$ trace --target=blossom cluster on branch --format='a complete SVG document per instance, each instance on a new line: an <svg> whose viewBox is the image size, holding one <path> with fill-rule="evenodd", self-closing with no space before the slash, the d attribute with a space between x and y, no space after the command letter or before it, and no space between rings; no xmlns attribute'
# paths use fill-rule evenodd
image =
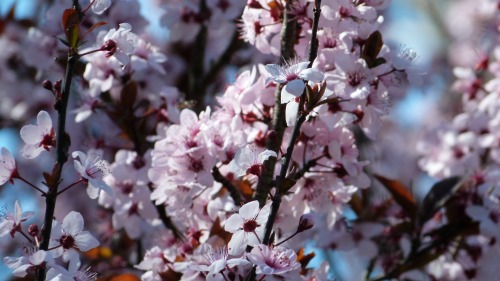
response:
<svg viewBox="0 0 500 281"><path fill-rule="evenodd" d="M49 3L38 20L18 20L13 10L0 21L0 62L2 93L0 124L18 129L24 144L19 154L0 148L0 185L31 188L42 200L35 210L23 211L19 202L7 203L0 217L0 239L12 239L21 246L5 252L4 262L16 277L32 276L38 280L114 280L270 280L334 280L335 260L312 261L318 252L352 251L366 270L352 273L351 280L494 280L495 270L487 260L498 256L499 153L497 92L500 51L495 45L484 52L474 68L461 66L453 71L459 79L452 87L462 93L463 110L450 121L428 132L416 145L421 169L439 180L420 202L403 181L376 172L369 156L371 145L389 140L387 121L392 104L403 98L408 87L422 85L422 76L414 65L417 55L411 48L390 49L381 29L390 0L226 0L150 1L164 13L157 22L169 36L155 41L145 29L153 20L140 13L141 6L138 0L56 0ZM484 21L497 24L497 17L487 12ZM498 10L489 0L483 5Z"/></svg>

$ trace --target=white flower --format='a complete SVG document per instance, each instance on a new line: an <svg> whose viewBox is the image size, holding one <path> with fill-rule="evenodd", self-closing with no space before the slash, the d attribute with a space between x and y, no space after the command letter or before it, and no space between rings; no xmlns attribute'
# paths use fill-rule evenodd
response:
<svg viewBox="0 0 500 281"><path fill-rule="evenodd" d="M243 147L237 151L234 158L229 164L229 170L235 174L239 177L243 176L247 174L253 174L259 176L262 168L263 163L270 157L278 157L275 151L267 150L257 155L254 148L247 147Z"/></svg>
<svg viewBox="0 0 500 281"><path fill-rule="evenodd" d="M15 258L9 257L5 257L3 260L7 267L14 270L12 274L17 277L25 277L29 272L33 272L36 268L36 267L41 265L45 262L53 260L50 254L42 250L34 251L35 250L30 248L26 254L20 257Z"/></svg>
<svg viewBox="0 0 500 281"><path fill-rule="evenodd" d="M72 260L69 264L68 270L58 265L54 265L47 271L46 281L93 281L97 279L97 273L91 271L89 266L85 269L79 270L80 263Z"/></svg>
<svg viewBox="0 0 500 281"><path fill-rule="evenodd" d="M174 263L174 269L182 272L189 270L197 272L206 272L206 281L223 281L225 275L223 271L230 270L236 266L243 266L251 264L248 260L242 258L238 258L228 259L228 252L226 247L218 248L212 248L211 246L207 246L207 249L203 249L201 253L195 257L195 261L180 262Z"/></svg>
<svg viewBox="0 0 500 281"><path fill-rule="evenodd" d="M106 57L114 56L118 61L124 65L127 65L130 61L129 53L130 54L133 52L137 41L136 35L131 32L132 28L130 24L126 23L121 23L118 30L114 29L109 30L107 34L103 38L104 43L100 49L107 52Z"/></svg>
<svg viewBox="0 0 500 281"><path fill-rule="evenodd" d="M323 80L324 76L320 71L311 68L307 68L309 62L300 62L292 65L289 63L284 67L274 64L269 64L265 66L271 77L267 78L267 83L271 80L278 83L284 84L286 83L281 92L281 102L282 104L290 102L293 99L302 95L305 88L305 84L303 80L319 83Z"/></svg>
<svg viewBox="0 0 500 281"><path fill-rule="evenodd" d="M232 237L228 245L228 252L232 255L240 255L248 245L253 246L261 243L261 239L264 233L265 227L270 210L270 205L266 205L261 209L259 209L259 201L253 201L246 204L241 207L238 214L234 214L226 220L224 228L228 232L233 233Z"/></svg>
<svg viewBox="0 0 500 281"><path fill-rule="evenodd" d="M3 235L10 234L13 238L16 231L21 230L21 223L32 217L35 213L31 211L23 213L18 201L16 201L15 204L14 212L7 209L1 212L0 213L0 237L5 236Z"/></svg>
<svg viewBox="0 0 500 281"><path fill-rule="evenodd" d="M270 247L263 244L261 244L254 247L251 252L247 257L253 264L257 266L256 273L258 274L273 275L282 275L286 273L291 271L296 270L300 267L300 263L297 261L297 257L294 251L290 249L286 249L282 247L275 247L271 249Z"/></svg>
<svg viewBox="0 0 500 281"><path fill-rule="evenodd" d="M72 211L64 218L62 224L54 220L50 248L54 248L53 255L56 258L62 255L64 261L79 261L79 255L76 249L85 252L98 246L99 242L87 231L83 231L84 223L82 215L78 212Z"/></svg>
<svg viewBox="0 0 500 281"><path fill-rule="evenodd" d="M92 11L96 14L102 14L105 10L109 8L111 4L111 0L88 0L91 2L92 6Z"/></svg>
<svg viewBox="0 0 500 281"><path fill-rule="evenodd" d="M32 159L38 156L41 152L45 150L49 151L51 147L55 147L55 134L50 116L46 111L40 111L37 116L37 125L29 125L23 126L20 132L21 137L26 144L21 152L24 157L28 159Z"/></svg>
<svg viewBox="0 0 500 281"><path fill-rule="evenodd" d="M4 184L9 181L9 182L13 183L13 179L17 177L18 175L17 168L15 160L11 154L6 148L2 147L0 150L0 186Z"/></svg>
<svg viewBox="0 0 500 281"><path fill-rule="evenodd" d="M75 158L74 163L74 167L80 174L88 183L87 192L91 199L96 199L98 196L101 189L107 193L112 196L113 192L111 188L104 182L104 178L109 175L109 166L107 162L103 160L98 152L94 150L90 150L87 155L80 151L76 151L72 153L73 158Z"/></svg>

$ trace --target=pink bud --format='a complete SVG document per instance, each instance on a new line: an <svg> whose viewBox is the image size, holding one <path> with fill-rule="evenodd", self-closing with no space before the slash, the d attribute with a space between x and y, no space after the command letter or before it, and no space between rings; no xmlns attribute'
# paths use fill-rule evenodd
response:
<svg viewBox="0 0 500 281"><path fill-rule="evenodd" d="M310 213L306 214L305 214L300 217L299 224L297 232L302 232L306 230L310 229L314 226L316 219L314 214Z"/></svg>

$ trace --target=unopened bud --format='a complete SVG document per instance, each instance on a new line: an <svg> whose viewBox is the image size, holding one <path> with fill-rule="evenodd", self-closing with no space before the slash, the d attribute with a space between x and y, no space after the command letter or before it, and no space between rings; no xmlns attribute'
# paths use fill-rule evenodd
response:
<svg viewBox="0 0 500 281"><path fill-rule="evenodd" d="M56 92L59 93L61 92L61 88L62 80L58 80L54 82L53 86Z"/></svg>
<svg viewBox="0 0 500 281"><path fill-rule="evenodd" d="M52 91L53 89L52 82L49 80L44 80L42 83L43 88L48 89L46 90Z"/></svg>
<svg viewBox="0 0 500 281"><path fill-rule="evenodd" d="M277 140L278 135L276 131L274 130L270 130L267 134L267 136L268 140L272 142L276 142Z"/></svg>
<svg viewBox="0 0 500 281"><path fill-rule="evenodd" d="M39 229L37 225L35 224L31 224L28 228L28 233L33 237L37 237L39 234Z"/></svg>
<svg viewBox="0 0 500 281"><path fill-rule="evenodd" d="M262 9L263 8L261 4L256 0L248 0L247 2L247 6L250 8L258 9Z"/></svg>
<svg viewBox="0 0 500 281"><path fill-rule="evenodd" d="M316 219L314 214L310 213L306 214L305 214L300 217L299 224L297 232L302 232L306 230L310 229L314 226Z"/></svg>

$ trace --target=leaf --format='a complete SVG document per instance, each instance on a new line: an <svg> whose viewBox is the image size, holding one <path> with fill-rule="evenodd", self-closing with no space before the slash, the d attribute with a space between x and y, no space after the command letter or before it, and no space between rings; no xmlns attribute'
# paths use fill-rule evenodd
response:
<svg viewBox="0 0 500 281"><path fill-rule="evenodd" d="M420 227L429 219L440 209L445 206L449 199L464 185L465 181L462 177L454 176L440 181L433 185L431 189L420 204L418 211L418 218L417 222Z"/></svg>
<svg viewBox="0 0 500 281"><path fill-rule="evenodd" d="M70 8L72 9L66 9L63 13L62 19L61 19L63 30L66 32L71 26L75 25L79 25L79 17L78 12L76 9Z"/></svg>
<svg viewBox="0 0 500 281"><path fill-rule="evenodd" d="M61 38L54 36L54 38L58 39L61 43L68 47L70 47L70 44L65 40Z"/></svg>
<svg viewBox="0 0 500 281"><path fill-rule="evenodd" d="M298 252L297 253L297 260L301 265L301 275L305 275L307 273L306 271L307 266L309 263L316 255L314 252L312 252L308 254L304 254L304 248L300 248Z"/></svg>
<svg viewBox="0 0 500 281"><path fill-rule="evenodd" d="M220 238L224 240L227 245L231 239L231 237L232 235L226 231L221 227L221 224L219 218L217 217L213 224L213 225L210 231L209 237L213 237L215 235L219 236Z"/></svg>
<svg viewBox="0 0 500 281"><path fill-rule="evenodd" d="M113 253L111 249L111 248L103 246L99 247L97 247L90 250L84 253L86 258L94 260L101 259L109 259L113 257Z"/></svg>
<svg viewBox="0 0 500 281"><path fill-rule="evenodd" d="M127 111L128 113L132 113L137 96L137 83L134 81L128 81L122 89L120 95L120 103L123 109Z"/></svg>
<svg viewBox="0 0 500 281"><path fill-rule="evenodd" d="M376 67L375 62L380 51L383 45L382 35L379 31L375 31L368 37L364 45L361 56L366 62L369 68L371 68Z"/></svg>
<svg viewBox="0 0 500 281"><path fill-rule="evenodd" d="M285 194L286 193L296 184L296 180L293 179L289 177L287 177L280 183L279 190L281 194Z"/></svg>
<svg viewBox="0 0 500 281"><path fill-rule="evenodd" d="M67 38L70 48L76 49L78 47L79 39L79 25L71 25L66 31Z"/></svg>
<svg viewBox="0 0 500 281"><path fill-rule="evenodd" d="M126 274L121 274L116 276L109 279L109 281L140 281L140 278L135 275L131 273L124 273Z"/></svg>
<svg viewBox="0 0 500 281"><path fill-rule="evenodd" d="M101 21L103 22L99 22L95 24L86 31L82 37L83 38L88 34L94 30L94 29L107 24L107 22Z"/></svg>
<svg viewBox="0 0 500 281"><path fill-rule="evenodd" d="M417 206L414 198L408 188L398 181L389 179L379 175L374 175L375 177L391 194L396 202L403 208L410 218L415 218L417 211Z"/></svg>
<svg viewBox="0 0 500 281"><path fill-rule="evenodd" d="M51 173L43 172L43 176L45 180L45 185L50 188L48 189L55 187L57 184L57 173L60 167L58 163L56 163L53 167L52 171Z"/></svg>

